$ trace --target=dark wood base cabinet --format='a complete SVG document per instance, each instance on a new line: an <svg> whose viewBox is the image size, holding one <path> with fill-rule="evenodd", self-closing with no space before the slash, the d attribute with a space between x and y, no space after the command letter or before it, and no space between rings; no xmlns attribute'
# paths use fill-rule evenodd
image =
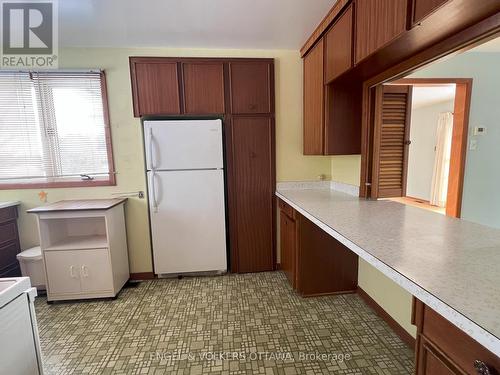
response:
<svg viewBox="0 0 500 375"><path fill-rule="evenodd" d="M332 294L349 293L355 292L357 288L358 266L358 256L320 228L284 202L279 200L280 214L281 264L281 268L285 273L293 286L301 296L311 296Z"/></svg>
<svg viewBox="0 0 500 375"><path fill-rule="evenodd" d="M414 298L413 303L413 312L412 321L417 327L416 356L416 375L496 375L500 374L500 358L486 349L481 345L422 302Z"/></svg>
<svg viewBox="0 0 500 375"><path fill-rule="evenodd" d="M16 277L21 276L20 268L16 256L20 251L20 247L17 224L17 205L0 209L0 278L9 277Z"/></svg>
<svg viewBox="0 0 500 375"><path fill-rule="evenodd" d="M280 244L281 248L280 257L280 268L286 275L291 285L295 289L297 285L297 270L296 270L298 251L298 216L295 210L280 199L278 201L280 212Z"/></svg>

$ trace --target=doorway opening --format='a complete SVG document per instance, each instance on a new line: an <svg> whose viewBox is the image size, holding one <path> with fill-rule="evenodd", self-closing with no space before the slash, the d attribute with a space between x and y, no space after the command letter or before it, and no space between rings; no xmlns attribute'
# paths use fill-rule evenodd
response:
<svg viewBox="0 0 500 375"><path fill-rule="evenodd" d="M406 78L382 85L378 92L381 103L376 115L376 128L381 129L374 134L379 139L378 154L379 173L377 177L379 182L376 192L379 198L387 198L398 202L454 217L460 217L467 138L468 119L472 79Z"/></svg>
<svg viewBox="0 0 500 375"><path fill-rule="evenodd" d="M403 80L418 79L434 80L434 84L455 84L456 89L453 116L452 144L449 163L448 188L446 192L446 215L483 223L498 222L490 207L496 207L498 200L494 190L496 174L488 172L497 168L493 154L498 143L493 140L497 137L496 124L499 116L492 115L500 107L495 105L498 71L497 54L500 49L500 32L498 27L472 30L461 38L430 47L387 70L363 82L360 197L375 199L386 198L399 198L403 200L407 195L407 178L410 142L410 131L405 132L405 106L412 91L385 93L386 88L394 90L399 84L413 87L412 82ZM392 97L387 106L383 105L384 94ZM461 108L454 108L459 103L463 104ZM411 110L407 117L411 122ZM472 89L472 77L475 83ZM456 142L458 137L462 142ZM493 181L488 184L483 181Z"/></svg>

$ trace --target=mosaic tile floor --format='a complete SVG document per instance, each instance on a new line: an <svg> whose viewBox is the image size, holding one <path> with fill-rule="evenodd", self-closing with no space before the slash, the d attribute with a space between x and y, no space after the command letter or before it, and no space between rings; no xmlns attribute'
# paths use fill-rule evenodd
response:
<svg viewBox="0 0 500 375"><path fill-rule="evenodd" d="M283 375L304 374L412 374L414 367L413 353L369 307L356 295L331 296L303 299L291 289L282 272L148 281L123 289L116 300L105 300L47 305L44 297L37 298L36 306L46 374L277 374Z"/></svg>

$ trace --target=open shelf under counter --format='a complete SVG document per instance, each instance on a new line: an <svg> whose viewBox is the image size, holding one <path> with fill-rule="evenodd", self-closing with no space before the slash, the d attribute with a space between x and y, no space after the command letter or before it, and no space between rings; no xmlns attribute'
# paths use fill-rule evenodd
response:
<svg viewBox="0 0 500 375"><path fill-rule="evenodd" d="M74 250L97 249L106 248L110 245L108 245L107 237L104 235L99 235L95 236L89 235L82 236L75 236L67 237L53 244L49 245L44 249L45 251L66 250Z"/></svg>

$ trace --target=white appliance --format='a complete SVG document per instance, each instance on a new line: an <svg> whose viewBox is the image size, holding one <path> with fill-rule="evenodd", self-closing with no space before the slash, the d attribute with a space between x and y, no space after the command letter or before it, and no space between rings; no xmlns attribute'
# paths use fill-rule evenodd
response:
<svg viewBox="0 0 500 375"><path fill-rule="evenodd" d="M146 158L152 240L155 273L159 275L166 274L179 274L207 272L222 272L227 270L225 215L225 202L222 124L222 120L153 120L144 122Z"/></svg>
<svg viewBox="0 0 500 375"><path fill-rule="evenodd" d="M38 331L36 320L35 311L33 302L37 294L36 289L31 287L30 280L27 276L17 278L4 278L0 279L0 336L2 344L0 352L0 374L32 375L39 374L43 374L42 362L41 358Z"/></svg>

